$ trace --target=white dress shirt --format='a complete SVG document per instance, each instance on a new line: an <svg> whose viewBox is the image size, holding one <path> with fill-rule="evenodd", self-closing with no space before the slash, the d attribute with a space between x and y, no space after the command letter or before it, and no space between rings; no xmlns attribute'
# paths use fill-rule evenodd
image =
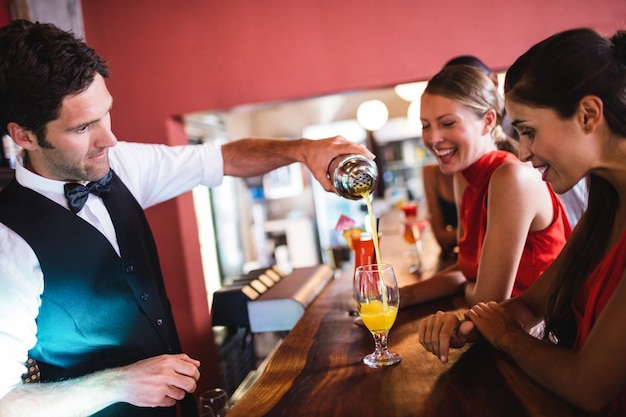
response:
<svg viewBox="0 0 626 417"><path fill-rule="evenodd" d="M574 187L562 194L558 194L559 198L560 198L572 230L576 226L581 217L587 209L588 199L588 192L587 179L583 177Z"/></svg>
<svg viewBox="0 0 626 417"><path fill-rule="evenodd" d="M16 385L22 384L21 376L26 370L25 363L30 349L36 345L37 329L35 320L38 314L44 287L44 280L38 260L32 249L20 236L0 222L0 399ZM221 184L223 177L223 160L220 145L211 142L200 145L174 146L157 145L126 142L120 142L109 150L110 165L144 209L170 199L190 190L200 184L210 187ZM41 177L23 167L23 161L19 158L16 170L16 179L21 185L37 192L69 210L64 193L64 182ZM86 205L77 215L91 224L106 236L119 255L119 248L112 222L101 198L90 193Z"/></svg>

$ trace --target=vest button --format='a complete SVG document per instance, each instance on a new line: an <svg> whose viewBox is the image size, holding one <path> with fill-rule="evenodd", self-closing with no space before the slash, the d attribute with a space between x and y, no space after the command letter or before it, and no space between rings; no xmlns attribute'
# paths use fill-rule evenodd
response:
<svg viewBox="0 0 626 417"><path fill-rule="evenodd" d="M163 325L163 320L160 318L156 320L156 324L159 328L160 327Z"/></svg>
<svg viewBox="0 0 626 417"><path fill-rule="evenodd" d="M141 295L141 299L144 301L147 301L149 297L149 296L148 292L144 291Z"/></svg>
<svg viewBox="0 0 626 417"><path fill-rule="evenodd" d="M130 264L126 266L126 273L133 273L134 271L134 265Z"/></svg>

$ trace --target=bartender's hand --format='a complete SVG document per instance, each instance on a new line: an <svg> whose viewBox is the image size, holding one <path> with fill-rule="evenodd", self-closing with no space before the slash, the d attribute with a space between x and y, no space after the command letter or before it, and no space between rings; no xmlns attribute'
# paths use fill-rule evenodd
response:
<svg viewBox="0 0 626 417"><path fill-rule="evenodd" d="M199 369L200 362L191 358L185 354L177 354L173 355L162 355L146 359L119 369L121 373L122 389L125 396L123 401L140 407L165 407L175 405L177 401L183 399L186 393L193 393L197 387L197 382L200 376Z"/></svg>
<svg viewBox="0 0 626 417"><path fill-rule="evenodd" d="M418 327L418 332L420 343L429 351L439 358L443 363L447 363L450 348L457 348L461 347L466 343L475 340L477 335L474 325L472 321L461 321L457 315L453 313L446 313L439 311L421 320Z"/></svg>
<svg viewBox="0 0 626 417"><path fill-rule="evenodd" d="M327 176L327 170L332 160L339 155L350 154L360 154L370 159L374 159L375 155L362 145L348 140L341 136L317 140L306 140L306 148L302 154L303 158L302 162L308 167L312 174L325 190L331 192L335 191L332 182Z"/></svg>

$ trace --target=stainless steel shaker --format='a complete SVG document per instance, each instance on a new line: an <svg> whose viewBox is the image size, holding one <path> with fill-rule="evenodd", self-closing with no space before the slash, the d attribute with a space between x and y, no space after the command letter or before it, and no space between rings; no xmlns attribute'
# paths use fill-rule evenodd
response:
<svg viewBox="0 0 626 417"><path fill-rule="evenodd" d="M371 160L359 154L346 154L334 158L330 163L327 172L329 178L333 183L336 190L339 195L348 199L355 200L362 199L362 194L366 192L371 192L376 188L378 181L378 170L376 164Z"/></svg>

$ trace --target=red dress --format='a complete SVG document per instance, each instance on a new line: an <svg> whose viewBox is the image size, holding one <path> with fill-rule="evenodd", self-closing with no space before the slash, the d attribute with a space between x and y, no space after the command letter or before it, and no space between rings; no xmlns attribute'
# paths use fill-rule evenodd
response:
<svg viewBox="0 0 626 417"><path fill-rule="evenodd" d="M580 350L602 310L612 295L626 270L626 231L620 238L608 255L596 266L578 294L579 305L584 306L584 311L574 307L577 324L577 335L574 345L576 351ZM602 413L596 414L604 416L626 416L626 387L621 392Z"/></svg>
<svg viewBox="0 0 626 417"><path fill-rule="evenodd" d="M468 281L475 282L477 275L479 262L487 226L487 199L489 183L494 170L507 161L517 159L516 155L503 151L494 151L484 155L461 173L468 183L461 202L460 224L464 232L459 241L458 266ZM511 295L516 296L524 292L554 260L561 250L570 234L571 230L563 208L560 201L547 182L546 184L551 196L554 209L553 223L543 230L529 232L520 261Z"/></svg>

